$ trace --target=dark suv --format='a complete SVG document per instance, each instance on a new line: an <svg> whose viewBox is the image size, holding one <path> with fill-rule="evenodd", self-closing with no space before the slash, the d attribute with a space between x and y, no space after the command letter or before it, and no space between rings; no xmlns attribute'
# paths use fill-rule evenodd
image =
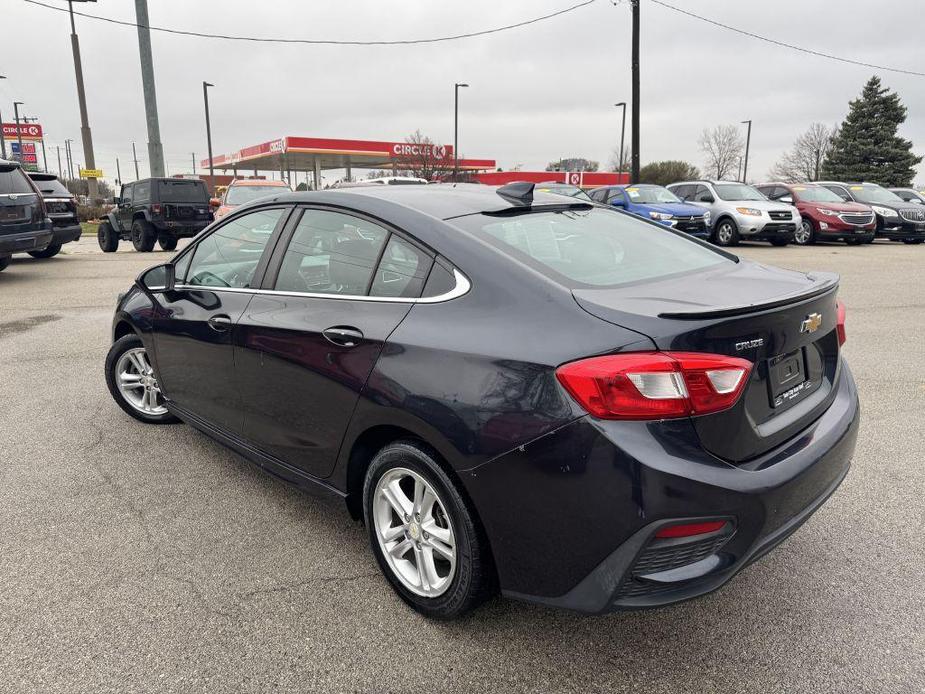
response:
<svg viewBox="0 0 925 694"><path fill-rule="evenodd" d="M876 238L900 241L909 244L921 244L925 239L925 210L922 206L909 203L894 193L874 183L820 181L819 184L837 194L846 202L858 202L870 206L877 217Z"/></svg>
<svg viewBox="0 0 925 694"><path fill-rule="evenodd" d="M156 241L163 250L174 250L179 239L194 236L213 221L213 213L209 203L209 195L204 182L200 180L169 178L150 178L123 185L120 197L113 199L117 207L109 213L98 229L98 242L103 252L116 252L120 240L131 240L135 249L141 252L150 252Z"/></svg>
<svg viewBox="0 0 925 694"><path fill-rule="evenodd" d="M52 242L46 249L39 251L29 251L30 255L36 258L51 258L59 253L63 244L79 240L82 232L78 217L77 204L75 198L61 182L55 174L40 172L29 172L28 175L40 192L44 201L48 217L51 221L53 234Z"/></svg>
<svg viewBox="0 0 925 694"><path fill-rule="evenodd" d="M0 159L0 271L9 265L12 253L41 251L47 248L52 240L52 228L43 199L35 185L23 172L19 163Z"/></svg>

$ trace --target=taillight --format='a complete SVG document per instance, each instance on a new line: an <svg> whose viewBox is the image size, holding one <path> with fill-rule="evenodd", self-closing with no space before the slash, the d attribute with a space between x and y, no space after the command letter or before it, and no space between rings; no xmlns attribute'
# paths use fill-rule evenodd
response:
<svg viewBox="0 0 925 694"><path fill-rule="evenodd" d="M836 329L839 346L842 346L846 341L846 331L845 327L846 315L846 306L840 301L836 303L837 319Z"/></svg>
<svg viewBox="0 0 925 694"><path fill-rule="evenodd" d="M679 352L634 352L590 358L562 365L555 373L559 381L584 409L594 416L603 419L653 420L710 414L727 409L734 405L745 388L753 363L743 359L721 355Z"/></svg>
<svg viewBox="0 0 925 694"><path fill-rule="evenodd" d="M159 204L152 204L151 207L151 212L156 215L160 215L162 211L162 206Z"/></svg>
<svg viewBox="0 0 925 694"><path fill-rule="evenodd" d="M708 521L706 522L692 523L673 525L667 526L657 531L655 537L660 539L671 538L690 537L714 532L721 529L726 525L727 521Z"/></svg>

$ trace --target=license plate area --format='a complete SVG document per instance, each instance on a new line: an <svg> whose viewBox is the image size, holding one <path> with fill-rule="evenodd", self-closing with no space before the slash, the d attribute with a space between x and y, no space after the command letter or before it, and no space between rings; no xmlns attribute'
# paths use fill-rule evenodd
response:
<svg viewBox="0 0 925 694"><path fill-rule="evenodd" d="M0 220L5 221L19 221L25 218L25 209L21 207L0 207Z"/></svg>
<svg viewBox="0 0 925 694"><path fill-rule="evenodd" d="M767 363L770 401L772 407L777 408L785 407L800 400L812 389L807 377L806 355L803 347L792 352L769 359Z"/></svg>

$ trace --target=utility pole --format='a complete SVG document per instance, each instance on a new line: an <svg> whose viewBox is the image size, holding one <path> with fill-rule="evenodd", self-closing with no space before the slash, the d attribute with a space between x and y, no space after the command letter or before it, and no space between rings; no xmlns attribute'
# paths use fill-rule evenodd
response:
<svg viewBox="0 0 925 694"><path fill-rule="evenodd" d="M149 161L152 177L163 177L165 173L165 167L163 149L160 137L152 52L151 45L147 0L135 0L136 19L141 66L142 82L147 124Z"/></svg>
<svg viewBox="0 0 925 694"><path fill-rule="evenodd" d="M67 179L63 174L61 162L61 150L60 146L56 146L57 150L58 170L58 177Z"/></svg>
<svg viewBox="0 0 925 694"><path fill-rule="evenodd" d="M194 176L196 173L196 165L195 152L191 153L192 163L192 172Z"/></svg>
<svg viewBox="0 0 925 694"><path fill-rule="evenodd" d="M742 124L747 124L748 128L744 163L743 168L741 180L743 183L747 182L747 172L748 162L750 143L750 137L752 125L752 120L748 120L746 121L742 121Z"/></svg>
<svg viewBox="0 0 925 694"><path fill-rule="evenodd" d="M209 169L210 181L209 185L210 191L210 195L214 195L214 174L213 157L211 135L210 117L208 97L208 88L214 85L203 80L203 89L205 112Z"/></svg>
<svg viewBox="0 0 925 694"><path fill-rule="evenodd" d="M470 86L465 83L455 83L454 88L454 175L453 179L455 183L458 179L458 110L459 88L467 88Z"/></svg>
<svg viewBox="0 0 925 694"><path fill-rule="evenodd" d="M21 135L20 126L20 121L18 109L18 105L24 105L24 102L14 101L14 113L17 135L19 154L19 161L22 165L24 155Z"/></svg>
<svg viewBox="0 0 925 694"><path fill-rule="evenodd" d="M620 148L618 157L619 161L619 172L622 173L624 168L624 144L625 132L626 110L627 102L620 102L614 105L617 107L622 107L622 120L621 129Z"/></svg>
<svg viewBox="0 0 925 694"><path fill-rule="evenodd" d="M632 10L632 55L631 59L632 79L632 100L631 171L630 183L637 183L639 178L640 160L639 156L640 144L640 63L639 59L640 49L640 8L641 0L631 0Z"/></svg>
<svg viewBox="0 0 925 694"><path fill-rule="evenodd" d="M68 172L68 179L73 181L73 163L70 144L73 141L70 139L65 139L66 160Z"/></svg>
<svg viewBox="0 0 925 694"><path fill-rule="evenodd" d="M0 112L0 158L5 159L7 158L5 138L2 127L3 118L2 117L2 112ZM4 75L0 75L0 80L7 79Z"/></svg>
<svg viewBox="0 0 925 694"><path fill-rule="evenodd" d="M88 122L88 118L78 37L76 31L73 10L73 2L96 2L96 0L68 0L71 28L71 40L75 69L81 120L81 130L85 164L87 169L95 169L95 159L93 149L91 130ZM88 178L88 196L92 201L98 197L98 184L96 178Z"/></svg>
<svg viewBox="0 0 925 694"><path fill-rule="evenodd" d="M120 162L118 157L116 157L117 175L117 179L116 183L121 186L121 180L122 182L121 175Z"/></svg>
<svg viewBox="0 0 925 694"><path fill-rule="evenodd" d="M140 179L139 173L139 169L137 155L135 143L133 141L132 145L134 164L135 169L136 181Z"/></svg>
<svg viewBox="0 0 925 694"><path fill-rule="evenodd" d="M46 173L48 172L47 159L46 150L44 140L44 136L41 141L43 160L43 169Z"/></svg>

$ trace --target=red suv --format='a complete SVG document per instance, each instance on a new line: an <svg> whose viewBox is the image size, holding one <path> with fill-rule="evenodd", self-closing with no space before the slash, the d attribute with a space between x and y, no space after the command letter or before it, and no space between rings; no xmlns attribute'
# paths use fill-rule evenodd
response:
<svg viewBox="0 0 925 694"><path fill-rule="evenodd" d="M771 200L792 204L797 208L802 218L802 224L794 234L794 242L800 245L806 245L825 240L844 240L849 246L873 241L876 228L876 218L871 208L863 204L843 201L841 197L824 187L813 183L790 184L786 183L766 183L755 187Z"/></svg>

